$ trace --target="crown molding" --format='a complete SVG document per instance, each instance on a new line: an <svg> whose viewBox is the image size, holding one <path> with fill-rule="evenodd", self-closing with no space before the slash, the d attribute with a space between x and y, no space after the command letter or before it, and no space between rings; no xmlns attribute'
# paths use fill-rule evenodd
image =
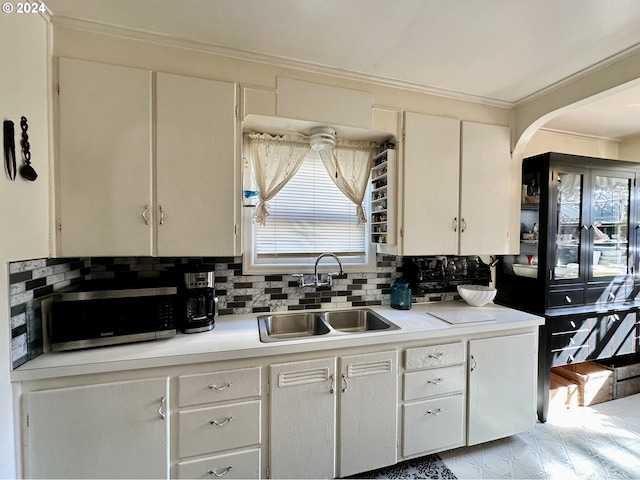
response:
<svg viewBox="0 0 640 480"><path fill-rule="evenodd" d="M613 138L581 133L575 132L549 128L543 127L536 130L539 132L557 135L562 136L567 136L584 139L600 141L604 141L614 143L620 143L623 141L621 139Z"/></svg>
<svg viewBox="0 0 640 480"><path fill-rule="evenodd" d="M535 100L572 83L580 79L588 76L599 70L603 69L627 57L640 52L640 43L638 43L601 61L577 72L534 93L514 102L513 106L517 107Z"/></svg>
<svg viewBox="0 0 640 480"><path fill-rule="evenodd" d="M237 49L195 40L185 39L167 35L65 16L53 15L50 20L52 24L56 26L112 36L125 39L135 40L192 50L232 58L299 70L384 86L408 90L438 96L504 108L511 108L515 105L510 102L422 84L384 76L359 72L316 63L303 61L274 55L269 55L246 50Z"/></svg>

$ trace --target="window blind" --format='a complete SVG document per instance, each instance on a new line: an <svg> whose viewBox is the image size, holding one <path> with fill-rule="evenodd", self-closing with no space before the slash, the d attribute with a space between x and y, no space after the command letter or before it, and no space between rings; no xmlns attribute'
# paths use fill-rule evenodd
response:
<svg viewBox="0 0 640 480"><path fill-rule="evenodd" d="M366 250L367 233L365 224L358 225L355 205L341 193L329 177L317 152L310 151L296 174L269 203L270 214L266 221L266 226L254 225L255 233L255 245L258 258L293 257L316 256L324 252L332 252L338 255L364 255Z"/></svg>

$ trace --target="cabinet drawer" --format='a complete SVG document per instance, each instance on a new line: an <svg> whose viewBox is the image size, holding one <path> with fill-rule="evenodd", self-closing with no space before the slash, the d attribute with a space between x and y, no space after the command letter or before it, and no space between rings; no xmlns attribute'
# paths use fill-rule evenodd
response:
<svg viewBox="0 0 640 480"><path fill-rule="evenodd" d="M556 333L573 332L581 330L589 330L591 325L590 317L573 316L571 317L553 318L548 320L547 323L552 333Z"/></svg>
<svg viewBox="0 0 640 480"><path fill-rule="evenodd" d="M404 381L403 400L408 401L421 398L425 398L462 391L464 384L464 365L454 365L446 367L406 373L404 375Z"/></svg>
<svg viewBox="0 0 640 480"><path fill-rule="evenodd" d="M179 412L178 417L178 451L179 457L184 457L214 452L251 445L259 444L261 419L259 401L247 402Z"/></svg>
<svg viewBox="0 0 640 480"><path fill-rule="evenodd" d="M549 307L575 306L584 304L584 290L562 290L564 291L549 292Z"/></svg>
<svg viewBox="0 0 640 480"><path fill-rule="evenodd" d="M464 363L465 357L464 345L461 341L456 343L444 344L424 347L407 349L406 352L405 368L408 370L415 370L419 369L437 367L459 363Z"/></svg>
<svg viewBox="0 0 640 480"><path fill-rule="evenodd" d="M453 448L464 444L465 422L463 395L459 394L403 405L403 414L404 429L403 438L403 456L408 456Z"/></svg>
<svg viewBox="0 0 640 480"><path fill-rule="evenodd" d="M178 476L182 479L214 478L235 479L260 479L260 448L250 450L210 457L203 459L179 462L178 465Z"/></svg>
<svg viewBox="0 0 640 480"><path fill-rule="evenodd" d="M179 397L178 402L181 407L200 404L226 401L257 396L261 395L261 388L260 367L251 368L182 376L178 376L178 391Z"/></svg>
<svg viewBox="0 0 640 480"><path fill-rule="evenodd" d="M590 354L590 350L589 345L582 345L574 347L568 347L558 350L552 351L552 357L551 366L558 366L577 362L587 360Z"/></svg>

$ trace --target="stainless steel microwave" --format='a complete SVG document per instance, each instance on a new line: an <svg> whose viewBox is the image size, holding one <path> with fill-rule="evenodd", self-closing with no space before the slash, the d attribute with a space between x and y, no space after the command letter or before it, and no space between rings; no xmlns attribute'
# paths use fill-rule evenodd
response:
<svg viewBox="0 0 640 480"><path fill-rule="evenodd" d="M50 313L47 319L47 331L52 351L58 351L135 342L171 337L177 334L175 318L179 309L177 287L162 287L119 289L101 289L66 292L53 295Z"/></svg>

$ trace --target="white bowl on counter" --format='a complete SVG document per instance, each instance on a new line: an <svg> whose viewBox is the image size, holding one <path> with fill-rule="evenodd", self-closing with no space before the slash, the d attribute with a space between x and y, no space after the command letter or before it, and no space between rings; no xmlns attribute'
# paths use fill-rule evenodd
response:
<svg viewBox="0 0 640 480"><path fill-rule="evenodd" d="M458 285L457 288L459 294L470 306L482 306L492 301L495 297L497 290L493 287L478 285Z"/></svg>
<svg viewBox="0 0 640 480"><path fill-rule="evenodd" d="M537 278L538 267L537 265L517 264L512 264L514 273L518 276L533 278Z"/></svg>

